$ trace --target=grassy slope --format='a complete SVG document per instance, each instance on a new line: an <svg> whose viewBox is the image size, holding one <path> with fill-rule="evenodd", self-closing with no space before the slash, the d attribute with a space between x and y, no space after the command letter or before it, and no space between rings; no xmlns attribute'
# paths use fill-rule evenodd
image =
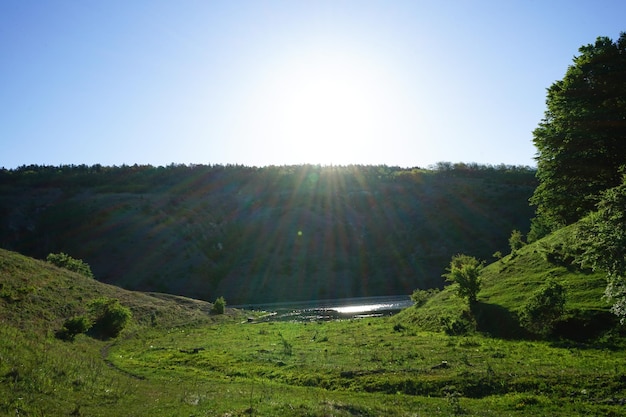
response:
<svg viewBox="0 0 626 417"><path fill-rule="evenodd" d="M34 259L12 252L0 249L0 302L3 323L8 323L15 327L26 326L30 329L44 334L60 327L65 319L85 313L87 302L100 297L116 298L131 309L138 324L155 323L162 321L166 326L203 320L212 307L210 303L183 297L127 291L117 287L99 282Z"/></svg>
<svg viewBox="0 0 626 417"><path fill-rule="evenodd" d="M616 325L616 320L609 311L609 307L602 298L606 282L605 273L582 270L569 262L549 262L550 254L558 256L566 248L570 246L576 232L576 225L572 225L531 244L525 246L513 255L510 254L499 260L486 266L482 273L482 286L478 296L478 319L483 331L500 336L519 337L524 335L518 325L517 316L531 295L550 277L566 287L566 317L557 327L557 332L569 338L582 339L599 336L602 331ZM440 318L444 316L459 317L467 307L464 301L454 295L454 286L448 286L440 293L431 299L421 309L409 309L401 314L398 319L415 323L432 330L440 330Z"/></svg>
<svg viewBox="0 0 626 417"><path fill-rule="evenodd" d="M105 358L113 342L94 339L80 334L74 342L62 342L54 337L55 330L60 329L65 319L85 313L88 302L99 297L116 298L133 311L134 322L121 336L130 337L139 329L149 325L153 328L168 328L174 325L209 323L217 319L208 315L211 305L205 302L179 297L135 293L102 283L19 254L0 249L0 415L67 415L71 412L78 413L90 408L89 404L101 404L107 406L91 409L87 415L126 415L128 404L140 398L152 389L141 381L108 365Z"/></svg>
<svg viewBox="0 0 626 417"><path fill-rule="evenodd" d="M384 416L439 415L522 416L619 415L623 411L619 403L626 398L626 385L622 379L624 352L554 345L545 342L511 341L479 336L453 337L394 326L394 322L408 323L408 312L399 317L323 323L247 323L234 313L224 317L206 315L209 304L173 296L133 293L99 283L17 254L0 250L0 415L107 415L308 416ZM73 343L56 340L53 335L65 318L82 313L88 301L99 296L115 297L134 311L134 324L116 340L101 341L80 334ZM496 263L485 271L485 287L480 298L491 303L501 302L514 312L513 298L504 294L504 285L487 276ZM443 291L436 309L434 299L426 310L449 309L460 304ZM571 306L593 309L590 292L582 289ZM529 245L515 260L506 260L509 268L533 250Z"/></svg>

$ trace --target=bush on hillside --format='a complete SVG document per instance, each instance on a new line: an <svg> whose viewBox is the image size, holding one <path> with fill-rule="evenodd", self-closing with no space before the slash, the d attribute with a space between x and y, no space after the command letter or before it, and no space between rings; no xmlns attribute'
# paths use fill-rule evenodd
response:
<svg viewBox="0 0 626 417"><path fill-rule="evenodd" d="M585 242L577 236L571 235L566 235L562 242L551 244L541 243L540 248L543 253L544 259L551 264L564 267L571 271L575 270L580 271L590 272L591 268L585 262L583 256L587 246Z"/></svg>
<svg viewBox="0 0 626 417"><path fill-rule="evenodd" d="M414 290L411 296L411 300L413 301L415 307L418 308L422 306L431 298L438 293L439 293L439 289L433 288L435 289L422 290L418 289Z"/></svg>
<svg viewBox="0 0 626 417"><path fill-rule="evenodd" d="M470 311L464 311L460 317L446 316L441 317L440 322L443 330L447 335L452 336L460 336L469 334L475 332L477 325L475 319Z"/></svg>
<svg viewBox="0 0 626 417"><path fill-rule="evenodd" d="M76 272L89 278L95 278L91 270L89 265L82 260L74 258L62 252L57 254L50 253L46 258L47 262L51 263L54 265L71 271Z"/></svg>
<svg viewBox="0 0 626 417"><path fill-rule="evenodd" d="M86 333L93 325L92 320L85 316L75 316L65 321L62 329L57 332L57 337L63 340L73 340L75 336L82 333Z"/></svg>
<svg viewBox="0 0 626 417"><path fill-rule="evenodd" d="M215 300L215 301L212 308L212 312L216 314L224 314L226 305L226 303L225 299L221 296Z"/></svg>
<svg viewBox="0 0 626 417"><path fill-rule="evenodd" d="M566 299L564 286L553 280L548 280L528 301L520 313L520 322L522 326L533 333L544 336L551 334L555 324L562 317L565 310L565 303Z"/></svg>
<svg viewBox="0 0 626 417"><path fill-rule="evenodd" d="M558 243L550 246L544 244L541 246L543 253L544 259L548 262L554 265L560 266L569 267L577 260L570 251L568 246L561 243Z"/></svg>
<svg viewBox="0 0 626 417"><path fill-rule="evenodd" d="M112 338L117 337L130 321L132 317L130 309L120 304L117 299L100 298L91 302L89 306L93 317L94 324L92 329L97 336L105 338Z"/></svg>

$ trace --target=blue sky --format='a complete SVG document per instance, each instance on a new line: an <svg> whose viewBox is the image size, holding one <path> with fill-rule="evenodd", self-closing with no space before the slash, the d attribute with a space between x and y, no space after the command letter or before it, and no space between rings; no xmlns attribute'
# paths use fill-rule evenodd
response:
<svg viewBox="0 0 626 417"><path fill-rule="evenodd" d="M441 161L494 164L535 165L532 132L544 114L546 88L565 73L580 45L593 43L598 35L616 38L625 30L626 3L622 1L373 1L325 0L297 1L197 1L183 0L31 1L5 0L0 3L0 167L11 168L26 164L141 164L164 165L176 163L267 165L302 164L378 164L427 167Z"/></svg>

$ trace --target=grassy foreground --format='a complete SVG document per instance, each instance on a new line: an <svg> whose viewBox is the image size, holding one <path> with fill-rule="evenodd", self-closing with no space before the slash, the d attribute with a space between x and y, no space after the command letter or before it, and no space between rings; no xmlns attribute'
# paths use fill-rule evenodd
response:
<svg viewBox="0 0 626 417"><path fill-rule="evenodd" d="M414 310L394 317L312 323L274 323L257 320L249 322L243 312L229 310L225 316L209 315L210 305L185 298L135 293L109 286L0 249L0 415L15 416L317 416L540 416L626 415L626 353L615 343L596 341L592 343L552 342L486 337L479 334L467 336L448 336L438 331L423 331L409 320ZM133 310L133 324L116 339L102 340L80 334L72 343L54 338L64 319L81 313L89 300L103 295L116 298ZM485 290L491 301L498 298L490 287Z"/></svg>
<svg viewBox="0 0 626 417"><path fill-rule="evenodd" d="M6 415L152 416L157 415L186 416L421 416L434 415L519 416L623 415L626 386L624 352L527 341L506 341L477 336L452 337L441 334L393 330L392 318L320 323L268 323L250 324L231 319L227 322L167 330L143 329L114 342L96 341L81 335L72 343L58 341L49 337L35 339L9 327L2 327L0 347L2 381L0 411Z"/></svg>
<svg viewBox="0 0 626 417"><path fill-rule="evenodd" d="M108 358L120 369L142 381L150 381L157 385L175 382L179 391L171 393L178 406L205 415L283 415L306 416L345 415L372 416L454 415L502 416L507 415L619 415L624 411L621 403L626 396L625 357L624 352L529 341L507 341L476 336L452 337L437 333L419 332L403 329L388 318L314 323L251 323L232 322L209 326L176 329L168 333L150 332L122 341L111 348ZM151 397L154 408L164 398Z"/></svg>

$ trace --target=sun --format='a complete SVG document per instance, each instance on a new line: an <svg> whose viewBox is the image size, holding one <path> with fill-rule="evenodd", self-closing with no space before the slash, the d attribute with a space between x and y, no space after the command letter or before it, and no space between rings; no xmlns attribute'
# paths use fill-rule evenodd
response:
<svg viewBox="0 0 626 417"><path fill-rule="evenodd" d="M379 99L375 96L367 69L341 57L331 55L298 63L289 71L279 98L278 121L285 144L295 153L300 153L312 162L342 164L349 163L370 140L376 119L381 116L374 111Z"/></svg>
<svg viewBox="0 0 626 417"><path fill-rule="evenodd" d="M281 98L282 106L279 110L280 124L284 138L295 148L307 153L310 158L321 161L340 163L348 160L351 153L356 153L367 137L375 116L373 109L375 98L369 97L370 91L359 70L336 61L324 61L307 67L290 74L291 78L286 85Z"/></svg>
<svg viewBox="0 0 626 417"><path fill-rule="evenodd" d="M343 164L363 163L367 153L375 152L375 146L384 146L379 142L388 128L390 95L389 82L381 73L379 65L344 51L326 49L305 52L288 57L272 68L271 76L263 82L261 106L256 109L258 133L269 140L275 150L296 163Z"/></svg>

